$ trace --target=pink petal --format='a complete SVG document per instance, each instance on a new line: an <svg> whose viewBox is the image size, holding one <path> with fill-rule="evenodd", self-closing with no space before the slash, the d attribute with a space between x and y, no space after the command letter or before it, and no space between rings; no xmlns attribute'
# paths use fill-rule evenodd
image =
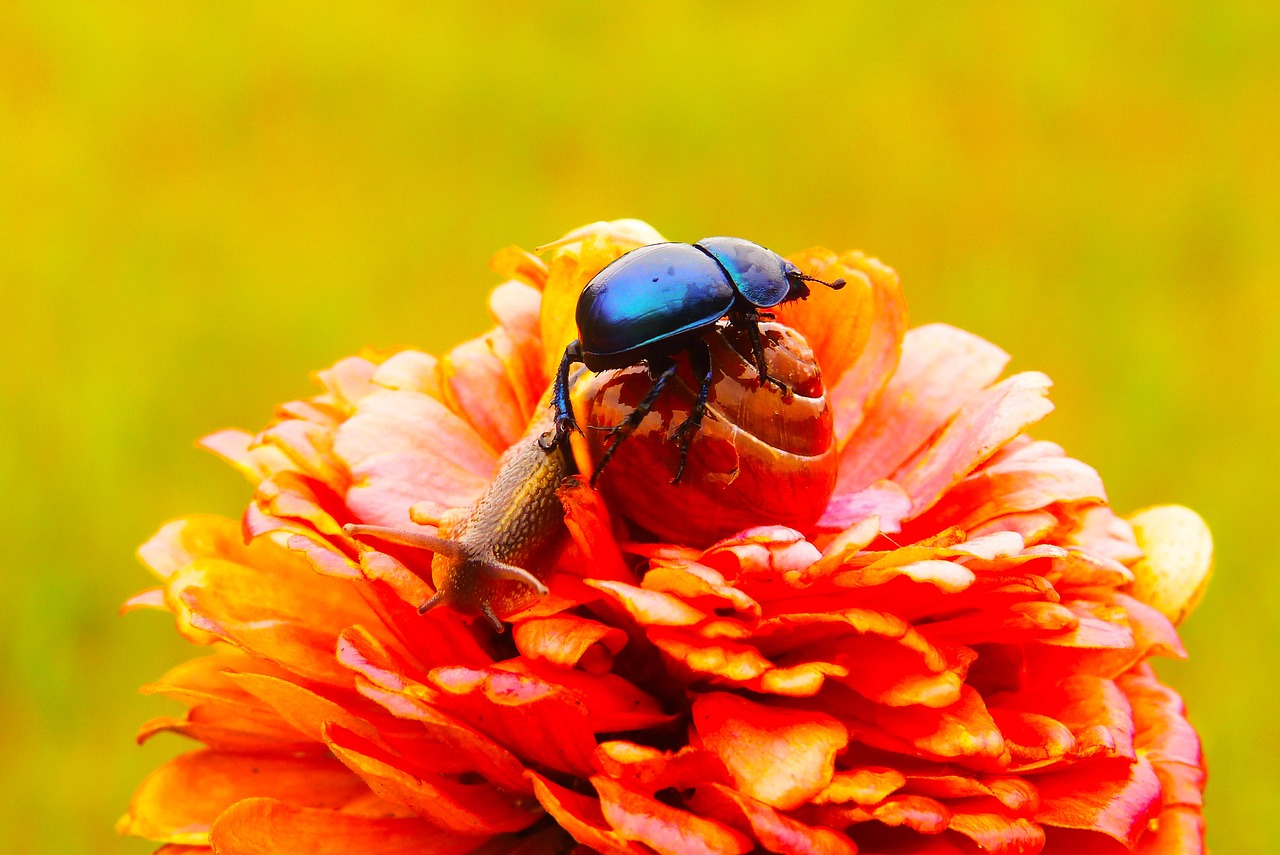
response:
<svg viewBox="0 0 1280 855"><path fill-rule="evenodd" d="M903 464L965 404L998 378L1009 358L1003 351L982 339L961 330L941 324L932 324L908 331L902 341L902 357L897 370L842 451L837 493L857 491L877 480L887 477Z"/></svg>

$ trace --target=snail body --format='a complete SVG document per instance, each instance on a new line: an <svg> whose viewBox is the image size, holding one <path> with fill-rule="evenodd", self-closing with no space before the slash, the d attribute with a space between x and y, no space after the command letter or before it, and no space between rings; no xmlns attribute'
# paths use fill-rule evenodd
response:
<svg viewBox="0 0 1280 855"><path fill-rule="evenodd" d="M348 534L372 536L390 542L430 549L435 553L431 565L435 594L419 607L420 614L443 604L463 614L482 614L499 633L505 628L499 616L514 613L548 591L543 581L550 568L545 559L550 548L565 531L564 512L556 493L563 480L574 472L572 463L557 449L549 453L539 444L539 437L553 426L549 405L537 409L546 415L534 421L521 439L501 456L495 478L474 504L446 512L435 535L390 527L350 524L343 527Z"/></svg>

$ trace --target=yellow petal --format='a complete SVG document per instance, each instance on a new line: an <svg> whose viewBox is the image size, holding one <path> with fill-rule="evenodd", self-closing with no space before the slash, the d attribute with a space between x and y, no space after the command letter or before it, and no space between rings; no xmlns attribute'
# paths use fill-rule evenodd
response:
<svg viewBox="0 0 1280 855"><path fill-rule="evenodd" d="M1154 607L1176 624L1181 623L1198 604L1206 589L1212 572L1213 546L1211 534L1206 524L1194 511L1180 505L1162 505L1145 509L1129 516L1137 540L1146 555L1131 567L1136 579L1127 589L1132 595Z"/></svg>

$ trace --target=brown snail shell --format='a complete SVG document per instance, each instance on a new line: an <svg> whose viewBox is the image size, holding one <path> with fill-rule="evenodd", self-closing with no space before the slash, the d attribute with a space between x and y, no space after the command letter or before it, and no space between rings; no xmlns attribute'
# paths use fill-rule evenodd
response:
<svg viewBox="0 0 1280 855"><path fill-rule="evenodd" d="M820 518L834 488L837 474L837 447L831 410L812 350L799 332L776 322L760 323L768 372L789 388L760 383L746 331L722 321L703 337L712 353L713 379L706 417L691 444L685 471L679 483L672 484L679 458L678 447L667 439L695 404L697 387L686 358L681 356L679 373L658 398L652 410L619 449L600 477L598 486L612 510L661 539L689 545L705 545L754 525L779 524L806 531ZM643 365L589 375L574 388L575 414L586 429L586 440L578 445L580 466L589 473L611 441L607 429L621 422L648 391L653 382Z"/></svg>

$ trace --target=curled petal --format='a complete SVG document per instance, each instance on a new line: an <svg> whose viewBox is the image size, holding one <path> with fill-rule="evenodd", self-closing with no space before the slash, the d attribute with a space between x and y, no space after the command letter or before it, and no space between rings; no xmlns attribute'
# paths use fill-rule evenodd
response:
<svg viewBox="0 0 1280 855"><path fill-rule="evenodd" d="M835 758L848 745L848 733L842 724L826 714L768 706L728 693L711 693L697 697L692 708L693 725L704 745L724 763L738 790L770 806L786 809L797 807L825 788L833 779Z"/></svg>
<svg viewBox="0 0 1280 855"><path fill-rule="evenodd" d="M687 789L713 782L729 782L728 774L723 764L711 753L703 749L687 745L672 753L626 741L607 741L600 744L595 759L597 768L611 778L650 793L666 788Z"/></svg>
<svg viewBox="0 0 1280 855"><path fill-rule="evenodd" d="M722 824L670 806L629 789L609 778L596 776L590 779L600 797L601 810L606 821L623 837L646 844L661 855L742 855L752 849L752 844L746 836Z"/></svg>
<svg viewBox="0 0 1280 855"><path fill-rule="evenodd" d="M520 622L514 627L513 640L522 654L532 659L543 659L554 664L569 667L575 666L594 648L601 652L595 657L605 656L604 667L608 668L608 659L620 651L627 641L626 633L615 627L610 627L590 619L568 615L548 618L533 618Z"/></svg>
<svg viewBox="0 0 1280 855"><path fill-rule="evenodd" d="M998 804L985 800L980 800L975 803L963 802L952 806L952 815L949 828L971 839L983 853L995 855L1019 855L1038 852L1043 848L1046 838L1044 830L1028 817L1012 815Z"/></svg>
<svg viewBox="0 0 1280 855"><path fill-rule="evenodd" d="M535 795L546 811L579 843L605 855L644 855L648 851L611 827L605 820L599 800L587 797L559 785L530 771L526 773L533 785Z"/></svg>
<svg viewBox="0 0 1280 855"><path fill-rule="evenodd" d="M695 805L701 813L716 817L727 824L753 836L768 851L780 853L802 852L817 855L856 855L857 847L847 836L828 828L814 827L791 818L769 806L722 785L710 784L698 789Z"/></svg>
<svg viewBox="0 0 1280 855"><path fill-rule="evenodd" d="M1202 519L1193 511L1181 506L1167 505L1148 508L1130 517L1138 543L1145 555L1132 566L1135 580L1128 590L1133 596L1157 609L1176 625L1186 618L1199 602L1205 592L1212 572L1213 554L1212 536Z"/></svg>
<svg viewBox="0 0 1280 855"><path fill-rule="evenodd" d="M1141 757L1117 775L1114 764L1086 763L1066 771L1036 776L1042 802L1034 817L1038 823L1059 828L1098 832L1132 849L1147 827L1148 822L1160 809L1160 783L1149 761Z"/></svg>
<svg viewBox="0 0 1280 855"><path fill-rule="evenodd" d="M864 767L836 771L831 782L810 800L815 804L841 804L851 802L864 805L872 805L880 803L905 785L907 778L900 770L884 767Z"/></svg>

